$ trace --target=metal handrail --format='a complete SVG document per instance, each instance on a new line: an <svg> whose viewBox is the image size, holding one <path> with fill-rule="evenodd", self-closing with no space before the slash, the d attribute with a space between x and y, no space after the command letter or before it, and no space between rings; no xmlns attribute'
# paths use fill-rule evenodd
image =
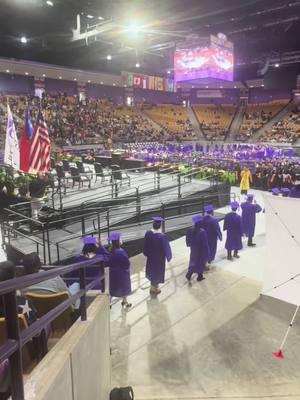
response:
<svg viewBox="0 0 300 400"><path fill-rule="evenodd" d="M38 334L45 331L46 327L61 314L73 304L75 300L80 299L80 316L82 321L87 320L86 295L87 291L94 287L98 283L105 280L105 275L100 276L87 285L85 275L85 267L103 262L103 258L99 256L92 260L88 260L69 265L69 266L53 268L42 273L37 273L0 282L0 295L3 296L5 307L5 316L7 328L7 340L0 348L0 363L9 358L9 364L11 380L11 394L12 400L25 400L24 389L22 365L21 356L22 347L30 340ZM16 296L16 291L33 285L40 282L71 272L79 269L80 275L80 288L79 292L73 295L26 328L20 333L18 317L18 312ZM105 285L107 294L107 285Z"/></svg>

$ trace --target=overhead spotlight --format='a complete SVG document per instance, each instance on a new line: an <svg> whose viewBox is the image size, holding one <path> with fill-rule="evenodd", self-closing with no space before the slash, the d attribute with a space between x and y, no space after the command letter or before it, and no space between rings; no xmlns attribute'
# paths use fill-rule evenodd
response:
<svg viewBox="0 0 300 400"><path fill-rule="evenodd" d="M24 36L23 35L20 39L20 41L22 44L26 44L28 41L26 37Z"/></svg>
<svg viewBox="0 0 300 400"><path fill-rule="evenodd" d="M261 87L264 87L264 84L261 84Z"/></svg>
<svg viewBox="0 0 300 400"><path fill-rule="evenodd" d="M171 74L171 71L169 70L168 69L167 74Z"/></svg>
<svg viewBox="0 0 300 400"><path fill-rule="evenodd" d="M277 64L273 65L277 68L280 66L279 63L275 63Z"/></svg>
<svg viewBox="0 0 300 400"><path fill-rule="evenodd" d="M62 76L59 76L60 81L62 78Z"/></svg>
<svg viewBox="0 0 300 400"><path fill-rule="evenodd" d="M104 84L102 80L100 83L102 86Z"/></svg>
<svg viewBox="0 0 300 400"><path fill-rule="evenodd" d="M100 17L99 15L98 20L104 20L104 19L101 15Z"/></svg>
<svg viewBox="0 0 300 400"><path fill-rule="evenodd" d="M141 30L141 27L139 26L135 23L131 23L128 27L127 30L128 32L137 33Z"/></svg>
<svg viewBox="0 0 300 400"><path fill-rule="evenodd" d="M95 17L93 16L89 14L88 13L87 18L92 19Z"/></svg>
<svg viewBox="0 0 300 400"><path fill-rule="evenodd" d="M51 0L47 0L46 3L47 5L52 7L54 4Z"/></svg>
<svg viewBox="0 0 300 400"><path fill-rule="evenodd" d="M255 86L251 85L250 88L253 88Z"/></svg>
<svg viewBox="0 0 300 400"><path fill-rule="evenodd" d="M116 86L115 82L114 84L113 82L113 86Z"/></svg>
<svg viewBox="0 0 300 400"><path fill-rule="evenodd" d="M88 79L88 83L91 83L90 79L89 81Z"/></svg>
<svg viewBox="0 0 300 400"><path fill-rule="evenodd" d="M111 59L112 61L112 56L111 55L107 55L106 59L110 61Z"/></svg>
<svg viewBox="0 0 300 400"><path fill-rule="evenodd" d="M7 68L6 73L10 73L10 70L8 69Z"/></svg>
<svg viewBox="0 0 300 400"><path fill-rule="evenodd" d="M29 73L27 72L25 72L25 75L29 75Z"/></svg>
<svg viewBox="0 0 300 400"><path fill-rule="evenodd" d="M135 68L140 68L140 64L137 62L135 66L137 67Z"/></svg>
<svg viewBox="0 0 300 400"><path fill-rule="evenodd" d="M42 77L46 77L46 74L43 74Z"/></svg>
<svg viewBox="0 0 300 400"><path fill-rule="evenodd" d="M77 81L77 78L74 78L74 81Z"/></svg>

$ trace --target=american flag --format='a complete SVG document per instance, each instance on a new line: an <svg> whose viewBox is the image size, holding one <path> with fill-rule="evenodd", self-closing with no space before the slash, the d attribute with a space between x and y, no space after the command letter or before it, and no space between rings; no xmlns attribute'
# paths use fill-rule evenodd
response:
<svg viewBox="0 0 300 400"><path fill-rule="evenodd" d="M29 165L30 163L30 172L47 172L50 168L50 141L47 126L42 113L40 109L38 115L37 120L32 139L31 144Z"/></svg>

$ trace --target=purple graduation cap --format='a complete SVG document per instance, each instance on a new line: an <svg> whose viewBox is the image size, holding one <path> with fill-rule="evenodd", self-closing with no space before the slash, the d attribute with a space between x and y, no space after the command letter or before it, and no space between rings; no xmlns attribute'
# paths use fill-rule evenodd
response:
<svg viewBox="0 0 300 400"><path fill-rule="evenodd" d="M121 234L118 232L113 232L113 234L112 232L108 238L110 241L115 241L120 240L120 238Z"/></svg>
<svg viewBox="0 0 300 400"><path fill-rule="evenodd" d="M247 194L246 198L248 199L246 200L253 200L254 196L253 194Z"/></svg>
<svg viewBox="0 0 300 400"><path fill-rule="evenodd" d="M159 216L154 216L156 217L152 217L152 220L156 222L161 222L165 221L165 219Z"/></svg>
<svg viewBox="0 0 300 400"><path fill-rule="evenodd" d="M202 222L203 220L203 216L201 215L196 215L192 217L192 219L193 223Z"/></svg>
<svg viewBox="0 0 300 400"><path fill-rule="evenodd" d="M204 207L204 212L208 212L207 213L214 211L214 209L213 205L208 205Z"/></svg>
<svg viewBox="0 0 300 400"><path fill-rule="evenodd" d="M84 245L91 244L92 244L96 245L97 241L96 237L90 236L85 236L87 237L82 237L81 240L82 241Z"/></svg>
<svg viewBox="0 0 300 400"><path fill-rule="evenodd" d="M233 201L233 203L232 201L230 205L232 209L238 209L239 207L239 203L237 201Z"/></svg>
<svg viewBox="0 0 300 400"><path fill-rule="evenodd" d="M274 188L272 189L272 193L274 196L278 196L280 194L280 190L278 188Z"/></svg>

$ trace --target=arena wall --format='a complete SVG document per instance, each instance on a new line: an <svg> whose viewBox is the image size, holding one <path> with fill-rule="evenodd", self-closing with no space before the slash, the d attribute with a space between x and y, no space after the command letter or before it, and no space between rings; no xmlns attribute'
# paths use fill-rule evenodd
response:
<svg viewBox="0 0 300 400"><path fill-rule="evenodd" d="M86 322L77 321L71 328L40 363L28 378L25 387L25 398L28 400L55 400L59 399L68 400L96 399L103 400L108 400L111 387L110 337L109 306L109 297L106 295L99 295L93 302L88 309L88 318Z"/></svg>

